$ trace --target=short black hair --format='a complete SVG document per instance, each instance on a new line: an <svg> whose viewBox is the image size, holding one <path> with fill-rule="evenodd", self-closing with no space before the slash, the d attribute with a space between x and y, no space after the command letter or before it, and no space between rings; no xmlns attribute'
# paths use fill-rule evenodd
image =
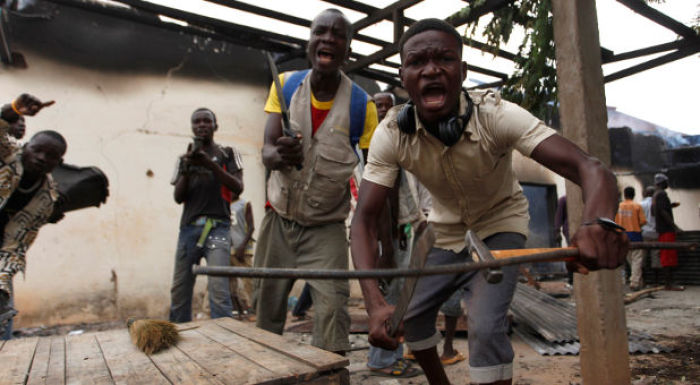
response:
<svg viewBox="0 0 700 385"><path fill-rule="evenodd" d="M462 37L456 29L450 24L441 19L433 18L428 18L417 21L413 24L404 32L399 41L399 50L401 58L403 57L403 48L407 40L420 33L431 30L436 30L445 32L454 36L458 43L460 55L462 52Z"/></svg>
<svg viewBox="0 0 700 385"><path fill-rule="evenodd" d="M653 186L647 186L644 191L644 194L642 194L646 197L651 197L654 195L655 191L655 187Z"/></svg>
<svg viewBox="0 0 700 385"><path fill-rule="evenodd" d="M344 13L340 10L336 8L327 8L314 17L312 21L312 25L317 18L321 15L325 13L333 13L341 17L344 21L346 25L347 46L349 49L354 33L354 29L352 23Z"/></svg>
<svg viewBox="0 0 700 385"><path fill-rule="evenodd" d="M56 140L62 144L64 149L63 152L64 154L67 149L67 143L65 139L61 134L56 131L52 130L44 130L36 133L30 138L30 142L34 140L36 138L43 135L48 136Z"/></svg>
<svg viewBox="0 0 700 385"><path fill-rule="evenodd" d="M634 198L635 194L635 189L632 187L626 187L624 190L624 196L626 199L630 199Z"/></svg>
<svg viewBox="0 0 700 385"><path fill-rule="evenodd" d="M206 111L212 114L214 123L218 123L217 122L216 114L210 109L205 107L200 107L193 111L192 115L190 116L194 116L197 112Z"/></svg>

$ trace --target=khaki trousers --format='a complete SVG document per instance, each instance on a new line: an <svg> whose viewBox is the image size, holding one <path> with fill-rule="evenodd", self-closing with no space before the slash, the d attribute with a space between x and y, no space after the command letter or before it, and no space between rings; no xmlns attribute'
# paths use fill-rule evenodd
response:
<svg viewBox="0 0 700 385"><path fill-rule="evenodd" d="M268 210L261 223L254 261L255 267L271 267L317 269L348 269L348 244L345 225L341 222L312 226L302 226L293 221L285 219L272 210ZM345 351L350 348L349 339L350 318L347 308L349 293L349 284L347 280L307 280L310 286L314 310L312 345L330 351ZM257 288L257 326L261 328L278 334L282 334L287 314L288 295L294 283L294 279L260 279Z"/></svg>
<svg viewBox="0 0 700 385"><path fill-rule="evenodd" d="M630 266L630 275L629 284L631 288L638 289L642 288L643 284L642 273L642 269L644 260L645 250L629 250L627 256L627 261Z"/></svg>

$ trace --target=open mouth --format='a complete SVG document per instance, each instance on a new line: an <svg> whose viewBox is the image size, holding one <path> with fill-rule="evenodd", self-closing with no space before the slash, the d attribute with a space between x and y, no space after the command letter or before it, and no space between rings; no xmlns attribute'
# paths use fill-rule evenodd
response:
<svg viewBox="0 0 700 385"><path fill-rule="evenodd" d="M427 86L422 89L421 95L424 105L429 108L433 107L435 108L439 108L444 105L446 98L446 90L442 85L438 84L433 84Z"/></svg>
<svg viewBox="0 0 700 385"><path fill-rule="evenodd" d="M333 62L335 58L335 54L333 51L325 49L319 49L317 55L320 63L328 64L329 63Z"/></svg>

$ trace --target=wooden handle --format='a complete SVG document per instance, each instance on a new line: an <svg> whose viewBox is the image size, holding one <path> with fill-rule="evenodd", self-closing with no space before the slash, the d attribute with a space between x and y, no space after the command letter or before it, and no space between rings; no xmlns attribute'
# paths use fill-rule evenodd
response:
<svg viewBox="0 0 700 385"><path fill-rule="evenodd" d="M567 247L565 248L541 248L519 249L495 250L491 250L494 259L502 259L520 256L549 252L553 252L563 250L577 250L573 247ZM572 257L566 260L573 260L574 258ZM563 260L559 258L555 260Z"/></svg>

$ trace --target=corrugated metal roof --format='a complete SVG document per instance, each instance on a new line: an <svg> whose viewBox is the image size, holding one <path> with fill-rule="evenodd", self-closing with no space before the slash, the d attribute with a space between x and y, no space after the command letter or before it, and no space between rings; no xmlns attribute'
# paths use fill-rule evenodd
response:
<svg viewBox="0 0 700 385"><path fill-rule="evenodd" d="M577 332L576 309L572 304L557 299L528 286L523 284L518 284L511 307L514 318L513 331L541 355L575 355L579 354L580 346ZM629 330L629 353L654 353L667 352L672 350L656 343L651 335L640 331Z"/></svg>

